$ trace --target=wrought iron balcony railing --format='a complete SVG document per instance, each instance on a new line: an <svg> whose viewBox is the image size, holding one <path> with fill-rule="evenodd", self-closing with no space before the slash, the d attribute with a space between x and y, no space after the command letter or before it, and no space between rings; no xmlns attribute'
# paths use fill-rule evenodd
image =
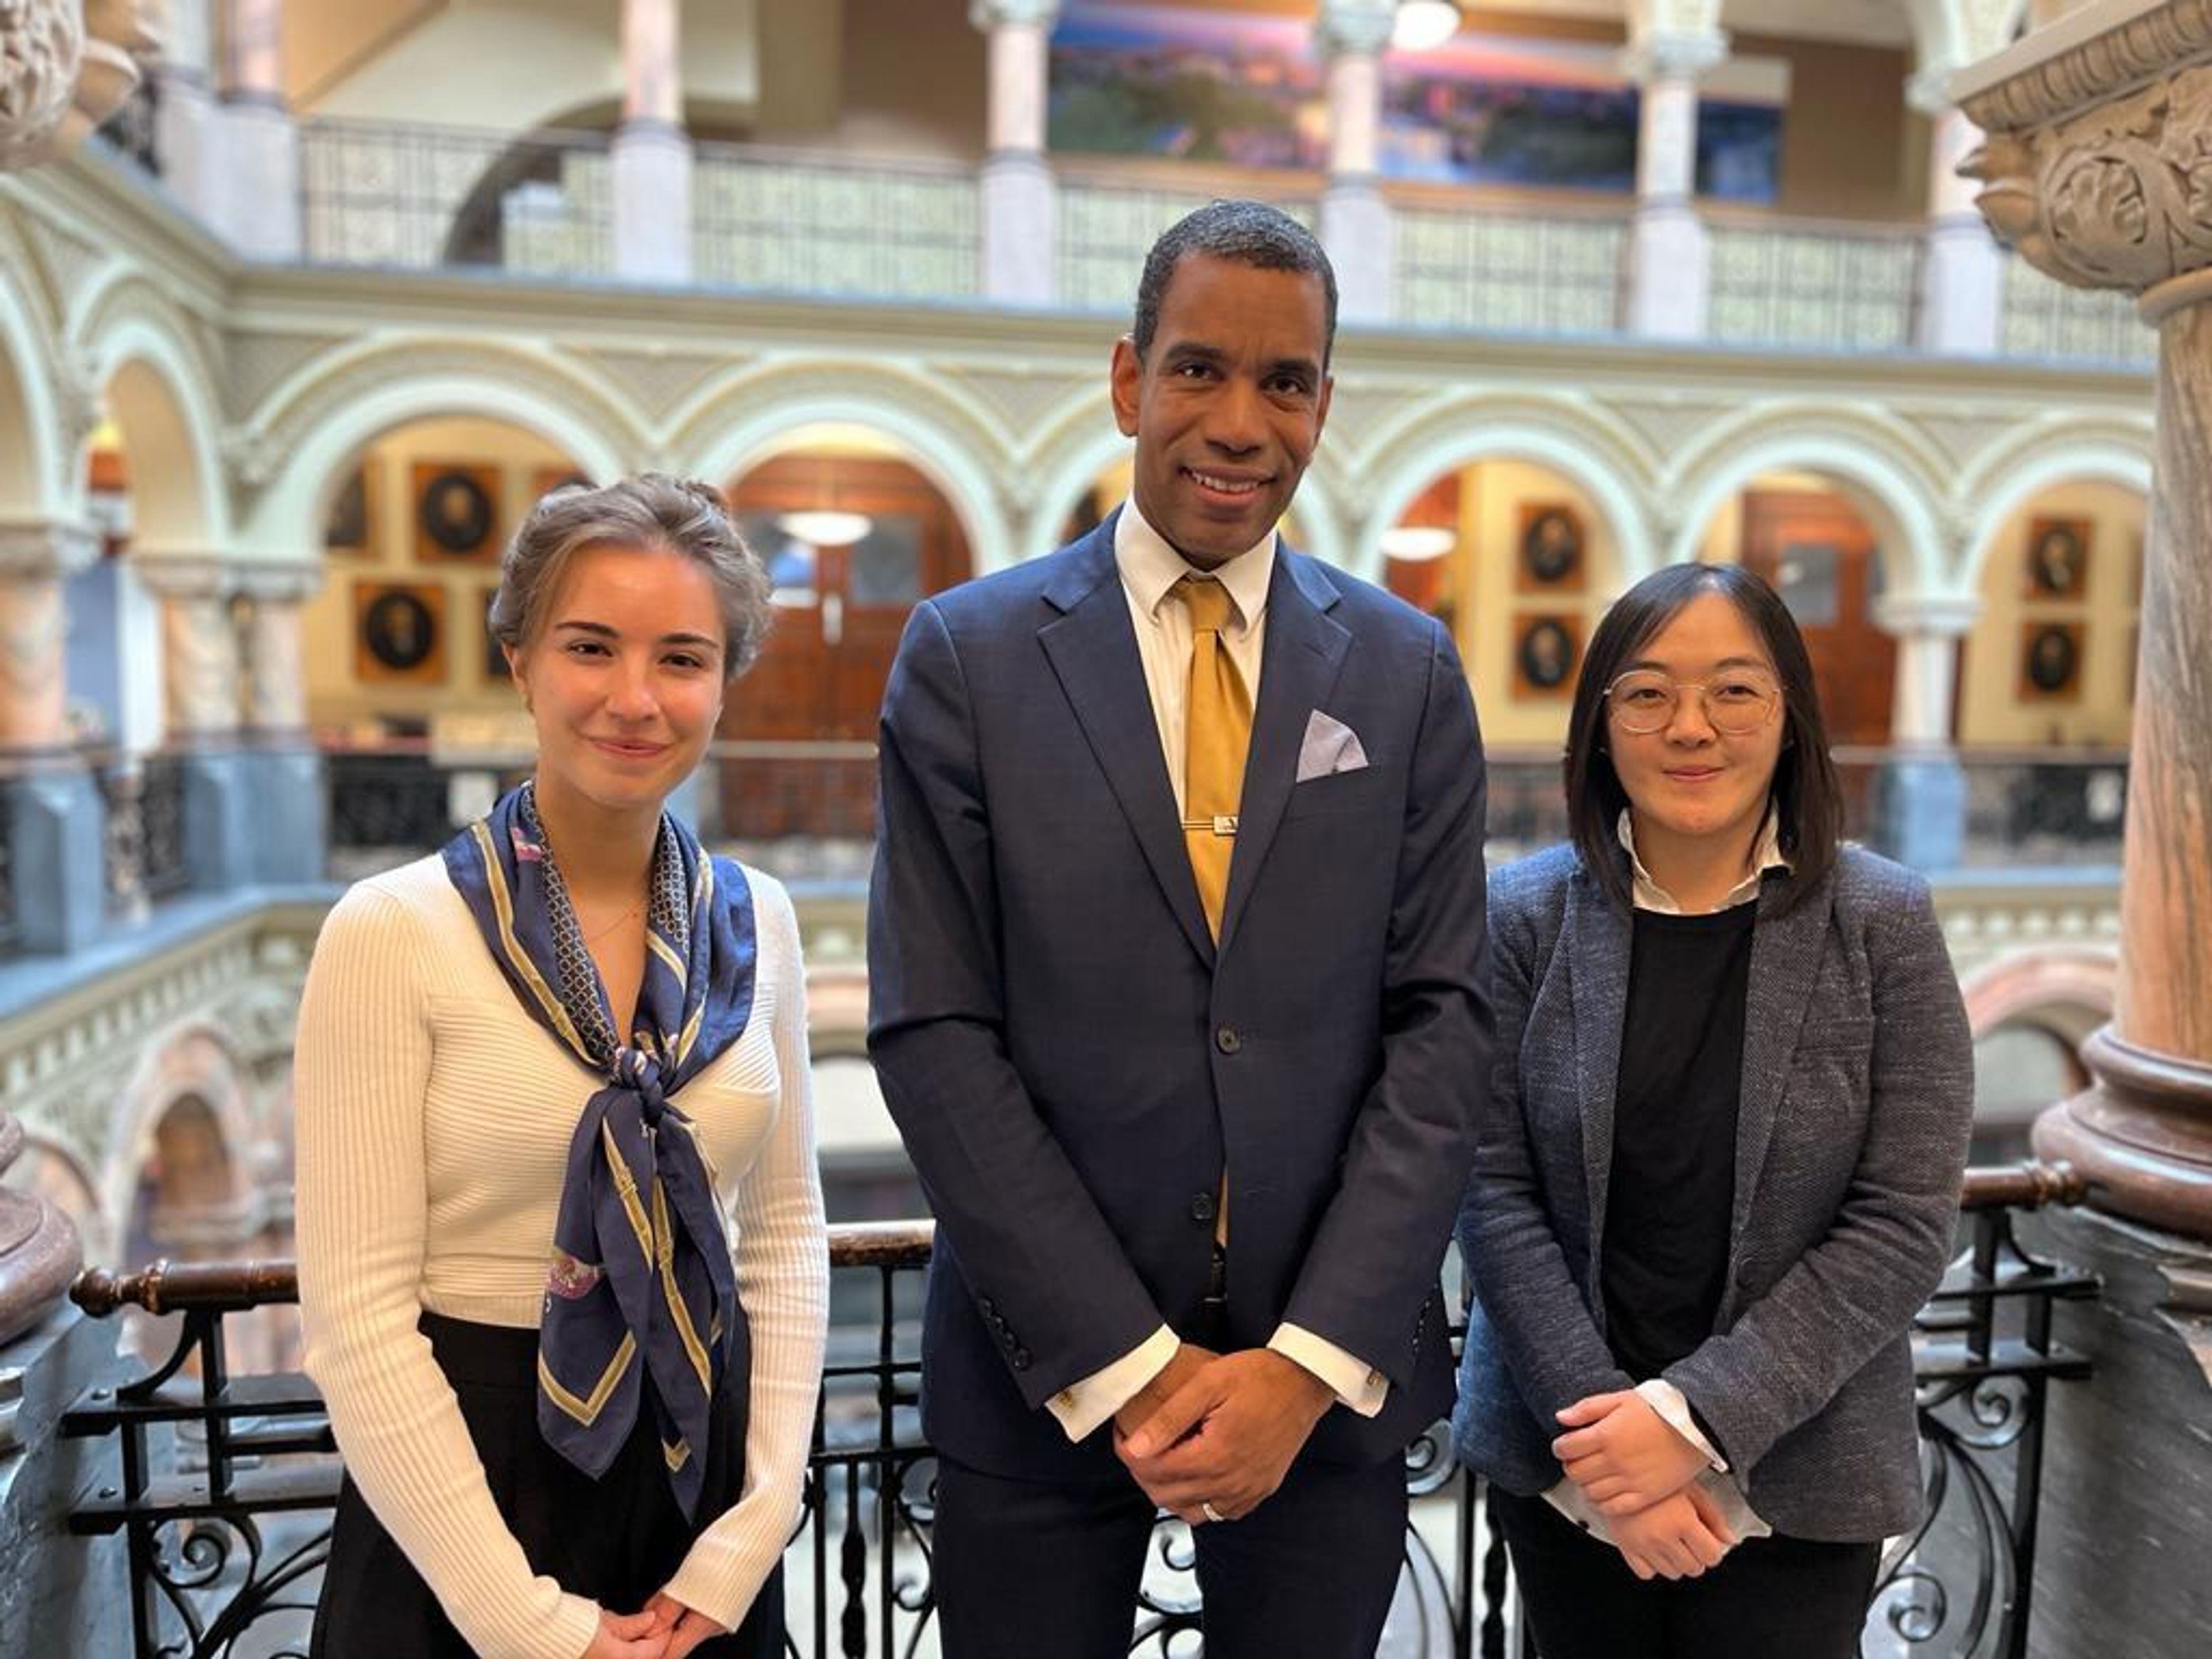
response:
<svg viewBox="0 0 2212 1659"><path fill-rule="evenodd" d="M109 1442L102 1473L69 1519L76 1535L125 1534L131 1638L137 1659L290 1650L310 1618L341 1468L319 1400L301 1375L237 1375L226 1345L226 1322L297 1297L291 1263L161 1263L132 1273L88 1271L72 1294L95 1317L131 1308L182 1318L167 1356L133 1381L83 1396L63 1420L63 1433ZM1920 1320L1916 1347L1929 1517L1888 1551L1869 1628L1869 1653L2024 1656L2032 1594L2045 1397L2051 1382L2085 1377L2088 1366L2053 1339L2055 1303L2097 1294L2094 1278L2027 1255L2012 1237L2014 1210L2081 1200L2083 1184L2066 1170L2032 1165L1969 1172L1964 1252ZM930 1560L934 1459L919 1429L916 1290L931 1249L927 1222L833 1228L834 1325L800 1523L786 1562L792 1653L858 1659L934 1650ZM1385 1651L1408 1659L1503 1659L1516 1633L1505 1553L1482 1522L1482 1484L1453 1468L1443 1424L1408 1449L1406 1480L1413 1501L1399 1608ZM1178 1634L1198 1630L1200 1607L1187 1533L1164 1516L1132 1626L1130 1652L1167 1656Z"/></svg>

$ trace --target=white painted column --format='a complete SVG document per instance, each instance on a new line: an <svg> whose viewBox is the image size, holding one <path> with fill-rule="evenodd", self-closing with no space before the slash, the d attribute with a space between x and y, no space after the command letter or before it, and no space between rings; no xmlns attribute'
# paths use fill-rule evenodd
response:
<svg viewBox="0 0 2212 1659"><path fill-rule="evenodd" d="M216 186L213 177L221 150L214 89L212 20L209 0L168 0L164 47L152 70L155 92L155 149L165 186L189 210L204 219L212 219L211 199Z"/></svg>
<svg viewBox="0 0 2212 1659"><path fill-rule="evenodd" d="M1888 854L1923 871L1956 867L1964 853L1967 804L1966 776L1951 738L1956 694L1956 648L1981 611L1980 600L1973 596L1890 594L1875 601L1874 621L1896 641L1890 751L1877 773L1874 840Z"/></svg>
<svg viewBox="0 0 2212 1659"><path fill-rule="evenodd" d="M684 124L679 0L623 0L622 35L625 89L623 120L611 149L613 233L617 275L629 280L675 285L687 283L692 276L692 147Z"/></svg>
<svg viewBox="0 0 2212 1659"><path fill-rule="evenodd" d="M1948 70L1916 75L1908 85L1908 101L1931 120L1929 201L1915 343L1925 352L1983 357L1996 354L2001 336L2004 254L1975 205L1978 185L1959 174L1958 167L1979 146L1984 135L1966 113L1950 103L1942 90Z"/></svg>
<svg viewBox="0 0 2212 1659"><path fill-rule="evenodd" d="M300 152L297 129L282 89L282 0L227 0L224 63L219 142L205 174L205 210L210 222L249 258L280 262L297 259L302 252Z"/></svg>
<svg viewBox="0 0 2212 1659"><path fill-rule="evenodd" d="M1316 20L1316 41L1328 64L1329 143L1328 180L1321 206L1319 235L1336 272L1341 319L1353 322L1387 323L1393 315L1395 226L1389 206L1377 187L1381 92L1380 55L1389 41L1394 6L1391 0L1325 0Z"/></svg>
<svg viewBox="0 0 2212 1659"><path fill-rule="evenodd" d="M1636 209L1631 231L1623 322L1630 333L1653 339L1701 339L1706 328L1710 256L1707 238L1694 204L1698 77L1728 57L1728 36L1712 30L1692 33L1649 33L1633 41L1624 64L1641 88Z"/></svg>
<svg viewBox="0 0 2212 1659"><path fill-rule="evenodd" d="M970 0L970 24L988 34L988 149L980 176L981 285L985 298L1009 306L1049 307L1056 301L1057 190L1045 155L1049 37L1060 0Z"/></svg>

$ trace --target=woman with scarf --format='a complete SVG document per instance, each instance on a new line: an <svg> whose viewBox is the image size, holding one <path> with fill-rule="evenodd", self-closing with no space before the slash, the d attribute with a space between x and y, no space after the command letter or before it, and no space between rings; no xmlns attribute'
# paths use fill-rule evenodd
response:
<svg viewBox="0 0 2212 1659"><path fill-rule="evenodd" d="M563 488L540 501L507 549L490 621L538 732L535 775L436 854L356 884L326 921L306 985L296 1051L297 1230L307 1356L347 1466L311 1648L317 1658L732 1659L783 1650L780 1558L798 1510L822 1364L828 1269L813 1144L799 933L783 888L758 872L709 854L664 805L703 755L729 685L755 656L768 617L769 581L712 488L650 474L601 489Z"/></svg>

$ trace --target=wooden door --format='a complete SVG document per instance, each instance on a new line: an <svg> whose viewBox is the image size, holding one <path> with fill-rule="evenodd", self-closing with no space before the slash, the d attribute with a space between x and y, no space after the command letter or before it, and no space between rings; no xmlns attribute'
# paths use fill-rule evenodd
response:
<svg viewBox="0 0 2212 1659"><path fill-rule="evenodd" d="M1875 624L1871 610L1881 590L1881 569L1872 532L1848 501L1826 493L1752 490L1743 495L1741 561L1771 583L1785 600L1804 637L1832 744L1840 746L1882 746L1890 740L1895 656L1895 641Z"/></svg>
<svg viewBox="0 0 2212 1659"><path fill-rule="evenodd" d="M935 488L914 468L893 459L792 455L774 459L743 478L731 491L742 531L769 565L776 595L775 625L752 672L732 691L719 734L750 745L721 772L724 833L740 838L796 836L864 837L872 831L873 764L862 745L872 744L881 699L898 639L915 603L968 576L970 558L957 519ZM856 512L869 520L866 533L848 545L812 545L795 537L781 523L787 514L807 511Z"/></svg>

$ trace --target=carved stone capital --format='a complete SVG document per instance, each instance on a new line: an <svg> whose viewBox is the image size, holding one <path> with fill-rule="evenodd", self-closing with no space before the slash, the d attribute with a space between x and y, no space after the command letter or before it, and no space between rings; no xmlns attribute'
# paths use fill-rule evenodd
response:
<svg viewBox="0 0 2212 1659"><path fill-rule="evenodd" d="M85 40L81 6L73 0L0 0L0 170L25 167L46 157L73 100L84 52Z"/></svg>
<svg viewBox="0 0 2212 1659"><path fill-rule="evenodd" d="M1886 593L1873 600L1872 618L1881 630L1900 639L1923 635L1958 640L1971 632L1984 606L1980 599L1975 595Z"/></svg>
<svg viewBox="0 0 2212 1659"><path fill-rule="evenodd" d="M1061 0L970 0L969 14L971 26L985 33L1002 26L1027 25L1048 29L1057 19Z"/></svg>
<svg viewBox="0 0 2212 1659"><path fill-rule="evenodd" d="M2068 18L1951 82L1966 115L1990 136L1959 170L1986 185L1977 203L1996 234L2037 268L2070 285L2140 292L2212 265L2212 0L2112 0Z"/></svg>
<svg viewBox="0 0 2212 1659"><path fill-rule="evenodd" d="M1315 17L1314 37L1316 49L1326 60L1345 56L1372 58L1380 54L1389 46L1396 7L1392 0L1324 0Z"/></svg>
<svg viewBox="0 0 2212 1659"><path fill-rule="evenodd" d="M1717 28L1686 32L1652 31L1636 36L1624 51L1620 63L1624 74L1638 85L1647 85L1663 81L1694 80L1728 60L1730 40L1726 32Z"/></svg>
<svg viewBox="0 0 2212 1659"><path fill-rule="evenodd" d="M136 559L133 567L141 581L153 592L167 601L223 600L241 589L242 571L237 564L215 555L167 555Z"/></svg>
<svg viewBox="0 0 2212 1659"><path fill-rule="evenodd" d="M258 607L300 605L313 597L323 586L326 574L320 564L283 564L251 563L230 567L236 588Z"/></svg>
<svg viewBox="0 0 2212 1659"><path fill-rule="evenodd" d="M0 580L20 582L58 580L88 567L98 556L101 538L94 525L35 521L0 522Z"/></svg>

